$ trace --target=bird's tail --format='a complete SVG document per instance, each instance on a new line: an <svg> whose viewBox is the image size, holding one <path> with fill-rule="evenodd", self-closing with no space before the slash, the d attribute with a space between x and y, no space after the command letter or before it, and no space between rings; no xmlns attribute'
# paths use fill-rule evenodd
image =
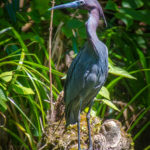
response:
<svg viewBox="0 0 150 150"><path fill-rule="evenodd" d="M72 107L68 107L70 106L66 107L65 114L66 123L66 127L70 124L75 124L78 120L78 111L80 110L76 109L76 110Z"/></svg>

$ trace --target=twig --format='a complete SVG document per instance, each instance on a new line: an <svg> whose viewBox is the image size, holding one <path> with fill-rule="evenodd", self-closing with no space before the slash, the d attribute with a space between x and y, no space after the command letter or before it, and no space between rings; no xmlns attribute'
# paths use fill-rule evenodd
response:
<svg viewBox="0 0 150 150"><path fill-rule="evenodd" d="M52 27L53 23L53 11L52 9L50 17L50 21L49 36L49 72L50 86L50 108L51 106L50 114L50 118L52 122L54 118L54 110L53 101L52 86L52 73L51 69L52 71L51 64L51 59L52 45L52 31L53 25ZM55 1L56 0L52 0L51 3L52 3L52 7L54 7Z"/></svg>

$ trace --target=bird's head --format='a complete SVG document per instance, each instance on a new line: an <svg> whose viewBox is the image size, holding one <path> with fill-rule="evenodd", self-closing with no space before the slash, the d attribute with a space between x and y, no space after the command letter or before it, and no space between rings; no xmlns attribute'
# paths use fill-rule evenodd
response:
<svg viewBox="0 0 150 150"><path fill-rule="evenodd" d="M78 8L85 9L89 11L93 10L94 9L98 9L100 15L104 20L104 21L107 26L107 23L102 9L101 6L97 0L78 0L68 3L56 6L49 9L48 10L50 11L55 9L59 9L72 8L76 8L74 9Z"/></svg>
<svg viewBox="0 0 150 150"><path fill-rule="evenodd" d="M84 5L81 7L84 9L86 9L90 11L91 10L96 8L99 9L101 7L98 1L96 0L82 0L80 1L84 1Z"/></svg>
<svg viewBox="0 0 150 150"><path fill-rule="evenodd" d="M85 4L85 0L78 0L68 3L56 6L49 9L47 10L51 10L49 11L56 9L60 9L73 8L79 8L84 6Z"/></svg>

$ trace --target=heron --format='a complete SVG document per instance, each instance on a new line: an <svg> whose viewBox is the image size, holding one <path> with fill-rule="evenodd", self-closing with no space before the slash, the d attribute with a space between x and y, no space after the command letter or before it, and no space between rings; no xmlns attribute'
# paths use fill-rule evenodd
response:
<svg viewBox="0 0 150 150"><path fill-rule="evenodd" d="M103 19L105 24L107 25L107 23L101 6L97 0L77 0L72 2L71 2L52 7L48 10L56 9L75 8L73 9L79 8L88 10L89 14L89 17L86 23L85 23L87 35L87 41L81 49L73 61L68 70L67 76L64 88L65 115L66 122L66 126L77 123L78 135L78 150L81 150L80 141L80 113L87 107L89 107L86 118L87 119L87 123L89 140L89 150L93 149L91 134L90 121L90 114L94 99L104 84L106 80L108 73L108 50L105 44L101 41L99 39L96 32L97 26L98 28L99 21L101 18Z"/></svg>

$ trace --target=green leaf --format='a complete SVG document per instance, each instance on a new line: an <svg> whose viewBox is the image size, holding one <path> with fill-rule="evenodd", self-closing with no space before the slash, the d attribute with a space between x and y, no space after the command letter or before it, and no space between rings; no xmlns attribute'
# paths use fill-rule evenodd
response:
<svg viewBox="0 0 150 150"><path fill-rule="evenodd" d="M5 44L11 41L13 39L11 38L7 38L7 39L0 41L0 46Z"/></svg>
<svg viewBox="0 0 150 150"><path fill-rule="evenodd" d="M117 119L119 119L123 113L125 109L126 109L139 97L142 93L143 95L143 93L146 89L150 87L150 84L147 85L143 88L138 91L135 95L135 96L132 97L132 98L128 103L121 111L116 118Z"/></svg>
<svg viewBox="0 0 150 150"><path fill-rule="evenodd" d="M95 117L97 113L97 111L92 108L90 114L91 116ZM86 107L84 111L87 113L88 113L89 109L89 107Z"/></svg>
<svg viewBox="0 0 150 150"><path fill-rule="evenodd" d="M34 13L36 9L37 11L38 10L39 13L42 14L46 12L49 6L48 3L49 5L49 0L45 0L43 1L39 0L35 0L33 1L32 2L32 10L35 10L33 11Z"/></svg>
<svg viewBox="0 0 150 150"><path fill-rule="evenodd" d="M105 98L108 99L110 99L110 94L106 87L103 86L100 91L99 94Z"/></svg>
<svg viewBox="0 0 150 150"><path fill-rule="evenodd" d="M77 19L71 19L73 20L69 20L67 24L67 27L73 29L78 28L84 25L85 24Z"/></svg>
<svg viewBox="0 0 150 150"><path fill-rule="evenodd" d="M150 145L149 145L143 150L150 150ZM148 123L150 124L150 120ZM147 125L147 124L146 123L146 125ZM135 139L136 139L136 138L135 137Z"/></svg>
<svg viewBox="0 0 150 150"><path fill-rule="evenodd" d="M91 109L91 113L89 114L93 117L96 117L97 111L93 109Z"/></svg>
<svg viewBox="0 0 150 150"><path fill-rule="evenodd" d="M24 61L25 64L29 64L33 66L34 67L41 68L43 70L49 71L49 68L37 63L32 62L28 61ZM62 76L62 78L65 74L58 71L54 69L52 69L52 73L55 75ZM29 66L25 66L28 67L29 69ZM33 67L32 69L34 69Z"/></svg>
<svg viewBox="0 0 150 150"><path fill-rule="evenodd" d="M1 111L5 111L7 108L7 104L6 103L8 100L5 93L1 87L0 88L0 109Z"/></svg>
<svg viewBox="0 0 150 150"><path fill-rule="evenodd" d="M8 98L8 99L18 110L26 119L27 121L28 119L28 121L34 128L35 129L36 129L35 125L33 123L28 117L22 110L18 105L19 104L15 103L15 101L9 97Z"/></svg>
<svg viewBox="0 0 150 150"><path fill-rule="evenodd" d="M83 25L82 27L81 27L78 29L79 35L82 39L86 39L87 38L86 29Z"/></svg>
<svg viewBox="0 0 150 150"><path fill-rule="evenodd" d="M6 28L0 31L0 34L2 34L12 29L10 28L12 27L7 27L9 28Z"/></svg>
<svg viewBox="0 0 150 150"><path fill-rule="evenodd" d="M105 9L117 11L118 9L118 7L116 3L111 0L109 0L106 5Z"/></svg>
<svg viewBox="0 0 150 150"><path fill-rule="evenodd" d="M4 72L0 74L0 78L6 82L10 82L12 79L13 72L11 71L7 72Z"/></svg>
<svg viewBox="0 0 150 150"><path fill-rule="evenodd" d="M136 9L142 7L144 4L145 3L141 0L123 0L122 2L122 6L126 8L132 8Z"/></svg>
<svg viewBox="0 0 150 150"><path fill-rule="evenodd" d="M136 10L129 8L121 8L120 7L119 12L122 13L126 14L131 17L135 20L144 22L150 25L150 19L149 18L150 10Z"/></svg>
<svg viewBox="0 0 150 150"><path fill-rule="evenodd" d="M16 133L11 130L10 130L7 128L3 128L4 131L10 134L13 138L14 139L15 139L21 143L22 143L23 146L28 150L29 150L28 144L27 146L25 142L25 141L20 138Z"/></svg>
<svg viewBox="0 0 150 150"><path fill-rule="evenodd" d="M69 38L72 36L72 30L69 28L65 26L63 28L62 26L62 31L68 39Z"/></svg>
<svg viewBox="0 0 150 150"><path fill-rule="evenodd" d="M115 13L115 17L121 20L129 27L132 25L134 20L133 19L130 15L122 13Z"/></svg>
<svg viewBox="0 0 150 150"><path fill-rule="evenodd" d="M2 17L4 13L4 11L1 7L0 9L0 17Z"/></svg>
<svg viewBox="0 0 150 150"><path fill-rule="evenodd" d="M109 73L119 76L120 76L131 79L137 79L131 75L125 70L121 68L114 66L113 65L109 63Z"/></svg>
<svg viewBox="0 0 150 150"><path fill-rule="evenodd" d="M102 99L103 104L104 103L115 110L120 112L120 111L111 101L106 99Z"/></svg>
<svg viewBox="0 0 150 150"><path fill-rule="evenodd" d="M13 84L12 88L13 88L14 91L18 94L27 95L31 95L35 94L31 88L28 88L17 84Z"/></svg>

